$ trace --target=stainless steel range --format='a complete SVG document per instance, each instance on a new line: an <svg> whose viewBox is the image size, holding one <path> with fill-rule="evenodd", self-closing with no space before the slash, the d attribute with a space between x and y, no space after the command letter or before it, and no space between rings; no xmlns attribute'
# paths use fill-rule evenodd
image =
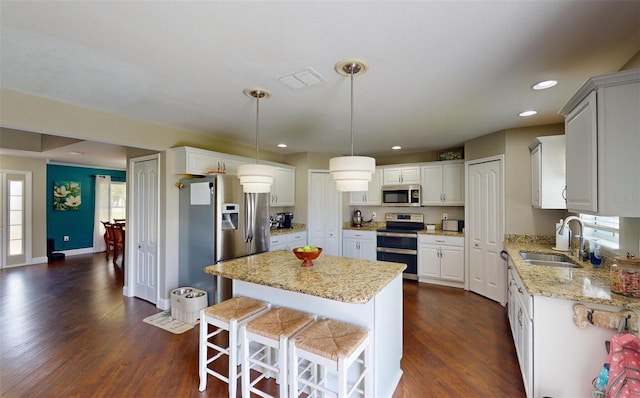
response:
<svg viewBox="0 0 640 398"><path fill-rule="evenodd" d="M403 278L408 279L417 280L417 231L424 229L424 215L413 213L385 213L386 228L377 230L377 260L403 263L407 264L407 268L403 274Z"/></svg>

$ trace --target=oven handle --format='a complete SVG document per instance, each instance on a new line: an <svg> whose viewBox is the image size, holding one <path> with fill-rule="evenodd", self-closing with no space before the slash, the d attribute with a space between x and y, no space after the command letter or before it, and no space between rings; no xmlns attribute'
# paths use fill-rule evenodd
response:
<svg viewBox="0 0 640 398"><path fill-rule="evenodd" d="M417 235L416 233L412 233L392 232L377 232L377 236L390 237L410 238L414 238L417 239Z"/></svg>
<svg viewBox="0 0 640 398"><path fill-rule="evenodd" d="M377 252L387 253L398 254L413 255L417 255L417 250L406 249L388 248L380 247L376 247Z"/></svg>

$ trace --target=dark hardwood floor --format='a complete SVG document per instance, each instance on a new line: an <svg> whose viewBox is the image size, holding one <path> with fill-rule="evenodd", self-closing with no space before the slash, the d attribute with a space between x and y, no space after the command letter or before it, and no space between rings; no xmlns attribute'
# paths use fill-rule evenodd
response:
<svg viewBox="0 0 640 398"><path fill-rule="evenodd" d="M60 262L0 270L0 397L221 397L226 395L226 385L210 376L206 392L198 392L198 328L176 335L144 323L142 319L160 311L147 301L122 296L123 271L106 260L104 254L71 256ZM498 304L475 294L456 289L404 281L404 350L402 362L403 376L393 398L424 397L525 397L524 390L504 308Z"/></svg>

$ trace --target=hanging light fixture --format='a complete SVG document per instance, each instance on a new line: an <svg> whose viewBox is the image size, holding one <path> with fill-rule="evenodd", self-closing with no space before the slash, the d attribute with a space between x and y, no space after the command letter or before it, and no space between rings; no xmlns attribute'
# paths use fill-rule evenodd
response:
<svg viewBox="0 0 640 398"><path fill-rule="evenodd" d="M255 164L245 164L238 166L237 175L243 188L243 193L269 193L275 176L275 168L264 164L258 164L259 134L259 107L260 99L270 98L271 94L267 90L261 89L247 88L242 91L245 95L256 99L256 160Z"/></svg>
<svg viewBox="0 0 640 398"><path fill-rule="evenodd" d="M364 60L351 59L347 59L338 62L335 66L336 73L346 76L350 76L351 84L351 156L347 156L337 157L330 159L329 169L338 191L345 192L367 191L369 183L375 170L375 159L370 157L358 156L353 156L354 138L353 99L353 88L354 76L363 74L368 70L368 65Z"/></svg>

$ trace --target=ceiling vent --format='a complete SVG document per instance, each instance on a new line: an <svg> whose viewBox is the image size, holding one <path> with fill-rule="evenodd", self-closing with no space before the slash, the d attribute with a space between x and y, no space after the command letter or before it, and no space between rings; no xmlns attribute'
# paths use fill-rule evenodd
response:
<svg viewBox="0 0 640 398"><path fill-rule="evenodd" d="M307 69L287 74L276 79L280 82L291 89L295 90L306 87L315 85L327 80L312 68L308 67Z"/></svg>

